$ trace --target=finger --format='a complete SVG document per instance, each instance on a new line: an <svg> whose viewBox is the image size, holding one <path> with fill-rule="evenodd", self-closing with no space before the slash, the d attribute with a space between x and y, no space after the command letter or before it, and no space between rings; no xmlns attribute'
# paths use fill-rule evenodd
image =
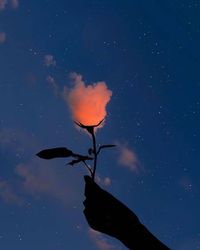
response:
<svg viewBox="0 0 200 250"><path fill-rule="evenodd" d="M91 228L95 230L109 235L114 236L115 229L113 229L110 221L108 222L105 217L100 214L100 216L97 216L99 215L94 212L96 211L92 211L88 209L85 209L83 212L88 223Z"/></svg>
<svg viewBox="0 0 200 250"><path fill-rule="evenodd" d="M88 209L84 209L84 211L83 212L88 223L91 228L98 231L100 227L99 228L100 220L99 222L98 217L93 213L95 212Z"/></svg>
<svg viewBox="0 0 200 250"><path fill-rule="evenodd" d="M89 202L88 199L85 199L83 202L84 207L87 208L89 206Z"/></svg>
<svg viewBox="0 0 200 250"><path fill-rule="evenodd" d="M84 176L85 184L85 195L86 197L90 196L91 193L93 189L94 182L90 176Z"/></svg>
<svg viewBox="0 0 200 250"><path fill-rule="evenodd" d="M90 176L86 175L84 177L85 182L88 183L93 182L92 178Z"/></svg>
<svg viewBox="0 0 200 250"><path fill-rule="evenodd" d="M84 214L89 225L92 226L94 223L94 218L93 214L89 209L85 208L83 211Z"/></svg>
<svg viewBox="0 0 200 250"><path fill-rule="evenodd" d="M100 205L101 204L97 204L97 202L95 200L86 198L83 202L83 204L85 208L85 209L89 209L93 211L98 211L98 209Z"/></svg>

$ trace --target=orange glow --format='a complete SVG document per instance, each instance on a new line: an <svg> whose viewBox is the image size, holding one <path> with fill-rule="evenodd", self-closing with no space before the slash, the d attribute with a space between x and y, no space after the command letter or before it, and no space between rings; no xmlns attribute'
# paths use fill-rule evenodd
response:
<svg viewBox="0 0 200 250"><path fill-rule="evenodd" d="M107 113L106 111L106 107L112 95L112 91L109 90L105 82L98 82L91 85L86 86L83 80L82 81L82 76L75 73L73 73L72 78L74 82L74 87L68 92L67 96L67 100L72 114L72 118L76 121L77 121L85 125L93 125L98 124L101 120L105 118Z"/></svg>

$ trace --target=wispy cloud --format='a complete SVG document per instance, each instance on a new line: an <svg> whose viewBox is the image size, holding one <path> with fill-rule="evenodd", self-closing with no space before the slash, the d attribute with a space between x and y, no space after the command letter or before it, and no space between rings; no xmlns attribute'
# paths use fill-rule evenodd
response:
<svg viewBox="0 0 200 250"><path fill-rule="evenodd" d="M94 230L90 228L89 231L89 235L90 237L93 241L98 249L103 250L110 250L117 249L117 246L114 245L108 242L108 241L101 233Z"/></svg>
<svg viewBox="0 0 200 250"><path fill-rule="evenodd" d="M65 205L70 204L76 197L76 193L74 185L69 181L66 184L66 179L64 179L61 173L57 171L57 167L52 163L45 163L40 160L35 159L27 163L22 163L16 166L16 174L20 177L23 190L27 193L32 195L36 198L39 196L44 196L52 198L60 201Z"/></svg>
<svg viewBox="0 0 200 250"><path fill-rule="evenodd" d="M19 1L17 0L0 0L0 11L1 11L5 10L8 5L8 4L12 7L10 8L17 9L19 6Z"/></svg>
<svg viewBox="0 0 200 250"><path fill-rule="evenodd" d="M108 177L100 177L99 174L96 178L97 183L102 185L105 186L110 186L112 182L110 178Z"/></svg>
<svg viewBox="0 0 200 250"><path fill-rule="evenodd" d="M15 129L2 129L0 132L0 149L8 151L11 157L16 157L16 155L19 155L18 160L18 165L13 167L14 171L15 179L18 188L16 188L13 182L9 180L7 181L2 179L0 174L1 181L0 192L1 199L7 202L14 201L9 203L19 202L19 197L23 198L25 193L30 195L34 198L42 197L51 198L55 200L59 200L63 205L67 206L78 199L78 190L77 183L75 183L72 174L69 179L63 170L55 164L55 162L44 161L34 156L37 151L41 148L40 144L32 136ZM17 191L21 190L21 192Z"/></svg>
<svg viewBox="0 0 200 250"><path fill-rule="evenodd" d="M3 128L1 129L0 130L0 149L8 149L11 154L13 154L25 157L33 153L36 149L38 145L38 144L34 136L30 134L25 133L22 131L17 129Z"/></svg>
<svg viewBox="0 0 200 250"><path fill-rule="evenodd" d="M53 76L49 75L46 77L46 81L47 81L49 85L52 89L56 97L62 96L60 89L57 83L56 82L55 78Z"/></svg>
<svg viewBox="0 0 200 250"><path fill-rule="evenodd" d="M0 44L1 44L5 43L6 39L6 33L4 32L0 32Z"/></svg>
<svg viewBox="0 0 200 250"><path fill-rule="evenodd" d="M10 0L11 7L15 9L19 7L19 1L17 0Z"/></svg>
<svg viewBox="0 0 200 250"><path fill-rule="evenodd" d="M117 147L119 150L118 163L123 166L128 168L130 170L136 173L139 173L140 169L140 164L137 156L135 152L130 148L129 148L127 144L119 142L116 142L117 146Z"/></svg>
<svg viewBox="0 0 200 250"><path fill-rule="evenodd" d="M13 204L22 205L23 203L23 202L22 198L18 195L16 191L13 187L9 182L4 180L0 180L0 196L1 200L5 201L4 202Z"/></svg>
<svg viewBox="0 0 200 250"><path fill-rule="evenodd" d="M0 10L4 10L5 9L7 4L8 4L8 0L0 0Z"/></svg>
<svg viewBox="0 0 200 250"><path fill-rule="evenodd" d="M56 66L56 62L53 55L49 54L48 54L44 56L44 62L45 66L49 67L52 66Z"/></svg>

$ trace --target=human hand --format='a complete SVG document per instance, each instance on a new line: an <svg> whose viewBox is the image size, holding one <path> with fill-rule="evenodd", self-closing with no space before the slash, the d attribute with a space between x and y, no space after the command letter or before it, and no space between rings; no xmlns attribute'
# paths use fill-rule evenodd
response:
<svg viewBox="0 0 200 250"><path fill-rule="evenodd" d="M85 175L85 195L86 199L83 203L85 207L84 212L87 221L91 228L95 230L108 235L116 238L126 245L129 249L142 250L150 249L151 250L165 250L169 249L153 235L151 234L145 226L141 224L138 218L131 210L109 193L101 188L93 181L91 177Z"/></svg>
<svg viewBox="0 0 200 250"><path fill-rule="evenodd" d="M140 222L136 215L128 208L109 193L101 188L93 181L91 177L85 175L85 196L86 198L84 202L83 201L85 207L84 212L86 219L91 227L95 230L106 234L112 236L121 240L123 236L125 231L129 230L130 225L132 227Z"/></svg>

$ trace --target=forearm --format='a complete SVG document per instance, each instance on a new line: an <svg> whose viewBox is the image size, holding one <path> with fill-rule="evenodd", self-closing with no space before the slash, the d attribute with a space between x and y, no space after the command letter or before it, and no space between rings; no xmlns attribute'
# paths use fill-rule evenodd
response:
<svg viewBox="0 0 200 250"><path fill-rule="evenodd" d="M145 226L140 223L137 225L132 225L127 227L126 230L123 230L118 238L128 249L135 250L170 250L169 248L160 241L152 234L151 234Z"/></svg>

